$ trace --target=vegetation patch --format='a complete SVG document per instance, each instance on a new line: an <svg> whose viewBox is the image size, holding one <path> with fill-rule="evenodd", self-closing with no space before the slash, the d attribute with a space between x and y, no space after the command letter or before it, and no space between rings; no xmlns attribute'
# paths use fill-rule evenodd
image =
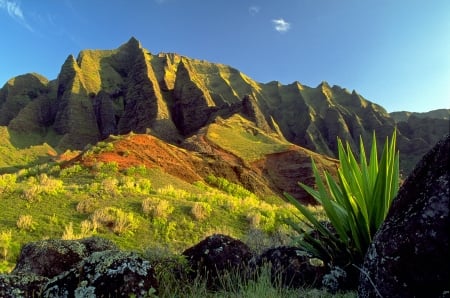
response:
<svg viewBox="0 0 450 298"><path fill-rule="evenodd" d="M285 141L281 140L276 136L272 136L257 128L252 123L241 116L237 114L225 120L220 120L220 122L211 124L208 128L207 137L210 141L223 149L240 157L249 162L257 160L268 154L286 151L290 148L291 144Z"/></svg>

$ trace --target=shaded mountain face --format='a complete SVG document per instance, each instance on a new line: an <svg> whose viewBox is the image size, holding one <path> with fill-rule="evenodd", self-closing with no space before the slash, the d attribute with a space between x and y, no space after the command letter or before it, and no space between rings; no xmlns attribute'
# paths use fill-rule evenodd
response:
<svg viewBox="0 0 450 298"><path fill-rule="evenodd" d="M329 86L325 81L313 89L296 82L286 86L274 81L262 85L232 67L189 58L175 54L163 53L154 55L143 48L135 38L131 38L128 42L114 50L87 50L80 52L77 58L71 55L65 60L57 79L50 81L37 74L29 74L11 79L0 90L0 124L17 133L39 135L37 139L45 141L60 150L71 149L82 149L88 144L94 144L112 134L147 133L169 143L182 145L218 119L226 119L235 115L241 115L251 122L255 128L289 142L332 157L336 156L338 137L348 142L353 149L357 150L360 136L369 146L372 133L376 131L380 144L391 134L395 126L399 127L398 144L401 154L401 167L406 174L420 157L443 135L448 132L448 120L441 125L435 125L422 119L409 117L407 121L398 123L380 106L366 100L360 95L337 86Z"/></svg>

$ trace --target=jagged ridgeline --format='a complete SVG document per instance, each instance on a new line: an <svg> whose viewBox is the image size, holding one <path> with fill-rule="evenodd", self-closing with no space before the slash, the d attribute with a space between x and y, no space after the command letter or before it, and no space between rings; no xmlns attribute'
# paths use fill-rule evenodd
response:
<svg viewBox="0 0 450 298"><path fill-rule="evenodd" d="M94 144L110 135L134 133L149 133L171 144L181 144L212 123L223 123L217 119L227 119L238 113L253 123L254 127L274 137L329 156L335 156L337 147L336 137L347 140L356 150L360 135L369 144L372 132L376 131L379 142L384 142L385 137L391 134L396 124L395 120L380 106L366 100L360 95L337 86L329 86L325 81L315 88L308 87L296 82L285 86L275 81L265 84L257 82L232 67L189 58L176 54L162 53L154 55L142 47L138 40L133 38L115 50L83 50L76 59L71 54L63 64L57 79L50 81L40 75L33 73L12 78L0 90L0 126L7 127L8 141L17 147L46 144L60 151L68 149L83 149L88 144ZM407 173L415 163L448 129L448 120L429 118L425 121L409 118L398 125L399 131L398 143L402 156L402 167Z"/></svg>

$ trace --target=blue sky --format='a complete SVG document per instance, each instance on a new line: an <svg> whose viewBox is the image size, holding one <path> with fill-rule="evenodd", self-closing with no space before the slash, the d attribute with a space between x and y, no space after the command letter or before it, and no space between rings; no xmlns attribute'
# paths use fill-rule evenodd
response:
<svg viewBox="0 0 450 298"><path fill-rule="evenodd" d="M0 29L2 40L0 47L0 86L13 76L35 71L54 80L68 54L77 55L81 49L115 49L134 35L151 53L174 52L190 57L227 64L238 69L259 82L279 81L284 84L296 81L313 87L324 81L358 92L368 99L385 107L389 112L398 110L425 111L440 108L450 108L450 1L446 0L268 0L263 1L235 0L107 0L0 0Z"/></svg>

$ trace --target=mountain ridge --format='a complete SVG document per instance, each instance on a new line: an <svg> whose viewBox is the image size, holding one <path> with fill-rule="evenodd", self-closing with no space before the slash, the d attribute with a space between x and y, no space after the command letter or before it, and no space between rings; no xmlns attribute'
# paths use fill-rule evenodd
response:
<svg viewBox="0 0 450 298"><path fill-rule="evenodd" d="M252 122L256 128L277 135L279 139L334 158L337 151L337 136L346 141L357 151L360 136L366 144L370 144L372 133L376 131L378 141L382 142L398 127L398 146L403 155L401 166L404 173L408 173L417 161L449 128L445 119L434 119L426 125L429 129L415 129L423 125L421 121L397 122L383 107L367 100L356 92L323 82L316 87L309 87L296 82L284 86L278 82L258 83L233 67L190 58L172 53L161 53L154 55L145 49L136 38L132 37L128 42L113 50L82 50L77 57L69 54L56 80L49 80L37 74L24 75L9 80L0 90L0 125L17 132L39 134L44 142L51 144L60 151L71 149L80 150L112 135L127 134L131 132L151 134L171 144L182 145L186 139L196 134L219 118L228 118L238 113Z"/></svg>

